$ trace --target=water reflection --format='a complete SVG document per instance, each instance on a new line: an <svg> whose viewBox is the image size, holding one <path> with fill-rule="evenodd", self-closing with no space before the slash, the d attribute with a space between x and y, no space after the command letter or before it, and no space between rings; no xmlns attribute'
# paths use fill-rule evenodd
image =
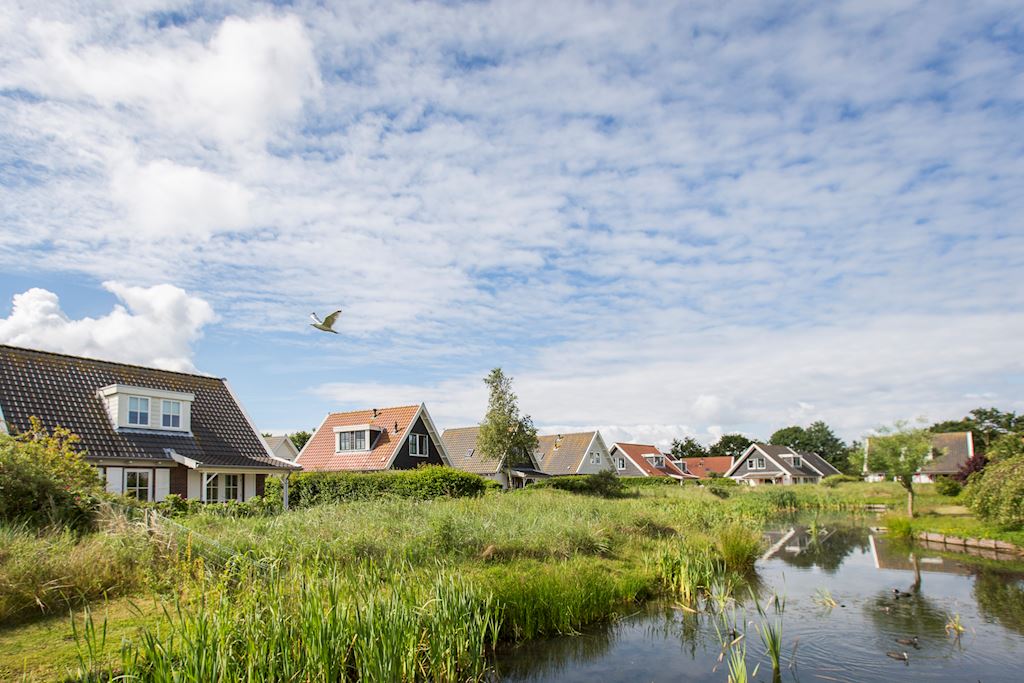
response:
<svg viewBox="0 0 1024 683"><path fill-rule="evenodd" d="M784 594L787 602L783 630L784 668L785 680L882 682L896 679L942 681L1019 681L1019 663L1024 660L1024 576L1001 567L982 566L970 557L941 554L888 540L866 527L830 519L806 523L788 522L766 533L769 549L758 566L759 589ZM662 681L725 682L727 674L718 659L722 650L713 617L691 613L663 604L649 606L619 621L589 629L584 635L529 643L500 654L495 664L501 679L509 681L549 681L591 683L595 681ZM755 631L756 614L739 606L741 624L746 623L749 669L760 663L759 679L769 679L772 673ZM960 639L947 635L946 622L955 613L968 628ZM825 610L815 596L827 589L838 600L835 608ZM892 657L907 652L907 662Z"/></svg>

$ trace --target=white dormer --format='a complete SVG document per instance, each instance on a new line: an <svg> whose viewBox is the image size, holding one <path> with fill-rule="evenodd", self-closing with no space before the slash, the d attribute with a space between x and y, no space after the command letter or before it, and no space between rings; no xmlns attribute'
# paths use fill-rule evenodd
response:
<svg viewBox="0 0 1024 683"><path fill-rule="evenodd" d="M334 427L336 453L364 453L372 450L377 439L382 431L380 427L368 424L348 425Z"/></svg>
<svg viewBox="0 0 1024 683"><path fill-rule="evenodd" d="M118 384L102 387L97 393L104 403L112 423L118 429L139 429L186 433L191 433L191 407L195 397L192 393L171 391Z"/></svg>
<svg viewBox="0 0 1024 683"><path fill-rule="evenodd" d="M665 459L664 455L652 454L643 455L654 467L659 468L665 468Z"/></svg>

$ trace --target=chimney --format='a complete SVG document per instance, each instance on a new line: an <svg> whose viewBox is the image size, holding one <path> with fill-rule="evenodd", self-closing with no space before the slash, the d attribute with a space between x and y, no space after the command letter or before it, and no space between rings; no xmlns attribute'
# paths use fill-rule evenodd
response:
<svg viewBox="0 0 1024 683"><path fill-rule="evenodd" d="M378 409L374 408L373 407L372 412L373 418L376 419L378 415Z"/></svg>

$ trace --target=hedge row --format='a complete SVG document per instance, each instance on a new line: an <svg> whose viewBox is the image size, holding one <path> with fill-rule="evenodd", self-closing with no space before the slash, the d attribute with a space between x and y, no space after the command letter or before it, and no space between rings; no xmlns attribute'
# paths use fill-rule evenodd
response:
<svg viewBox="0 0 1024 683"><path fill-rule="evenodd" d="M626 481L610 470L606 470L597 474L585 475L574 475L553 477L539 481L532 486L544 488L553 488L579 494L598 496L608 498L619 498L628 495Z"/></svg>
<svg viewBox="0 0 1024 683"><path fill-rule="evenodd" d="M353 500L366 500L390 496L407 498L428 499L443 497L470 497L483 495L487 480L478 475L443 466L424 466L413 470L401 470L367 473L333 472L307 472L291 475L289 482L289 502L291 507L296 508ZM267 497L280 498L280 484L275 478L267 478Z"/></svg>

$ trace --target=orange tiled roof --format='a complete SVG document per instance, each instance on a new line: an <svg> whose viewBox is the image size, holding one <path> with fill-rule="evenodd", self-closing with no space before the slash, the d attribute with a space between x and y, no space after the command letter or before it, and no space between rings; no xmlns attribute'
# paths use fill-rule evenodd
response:
<svg viewBox="0 0 1024 683"><path fill-rule="evenodd" d="M710 456L706 457L699 457L683 458L682 460L690 473L701 479L705 479L710 477L711 473L716 473L724 476L732 466L733 460L731 456Z"/></svg>
<svg viewBox="0 0 1024 683"><path fill-rule="evenodd" d="M303 449L296 461L306 471L368 471L385 469L392 458L404 435L420 409L418 405L376 409L376 417L373 409L329 414ZM381 430L370 451L356 453L336 453L335 427L363 425L367 424Z"/></svg>
<svg viewBox="0 0 1024 683"><path fill-rule="evenodd" d="M687 478L693 476L676 466L668 456L663 454L655 445L639 444L616 443L614 445L627 454L637 467L650 476L677 476ZM645 456L664 456L664 468L656 468Z"/></svg>

